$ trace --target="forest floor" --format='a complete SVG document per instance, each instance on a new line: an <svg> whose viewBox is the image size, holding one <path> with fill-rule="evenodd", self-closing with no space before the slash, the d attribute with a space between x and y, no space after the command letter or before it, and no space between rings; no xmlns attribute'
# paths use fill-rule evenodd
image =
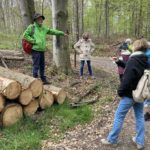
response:
<svg viewBox="0 0 150 150"><path fill-rule="evenodd" d="M101 144L100 140L106 137L108 133L112 126L114 115L119 99L116 95L115 91L116 89L118 84L118 80L116 71L116 67L115 65L109 57L93 57L92 60L92 65L97 71L97 69L101 69L104 71L103 74L99 74L99 73L95 71L95 75L96 79L90 82L97 82L102 81L103 86L109 86L107 90L106 95L113 95L114 100L102 107L97 103L92 105L93 109L94 111L95 109L95 114L94 118L92 122L83 126L78 126L75 128L71 130L66 132L64 137L61 141L57 143L53 143L52 141L48 140L44 141L42 150L135 150L136 148L133 144L131 140L132 136L136 135L135 134L135 123L134 119L133 110L130 110L126 117L122 132L121 133L119 138L119 142L118 146L114 148L109 146L105 146ZM146 139L145 150L149 150L150 142L150 123L146 121ZM84 85L87 79L86 78L80 82ZM102 89L103 94L105 93ZM101 112L103 113L99 113L99 111Z"/></svg>
<svg viewBox="0 0 150 150"><path fill-rule="evenodd" d="M119 97L115 94L119 83L118 76L116 72L116 66L108 56L104 57L105 56L99 57L92 57L92 66L94 69L94 74L96 78L93 80L89 78L87 71L87 67L85 65L84 71L85 75L83 80L80 80L78 74L79 67L79 63L77 63L77 68L73 68L73 74L69 77L62 74L57 75L58 71L53 68L49 67L51 63L51 56L46 55L47 59L46 60L46 73L51 83L57 86L64 87L68 94L69 99L73 102L84 93L91 87L97 85L100 87L84 98L87 99L91 99L98 95L98 102L91 105L94 115L92 121L84 125L79 125L74 128L70 129L65 132L63 137L60 141L55 142L49 139L42 141L42 150L134 150L136 149L131 140L132 136L134 136L135 132L135 125L133 111L131 110L128 114L124 124L123 129L120 135L119 139L119 143L118 147L114 148L107 146L102 145L100 141L101 139L106 137L108 133L112 126L114 115L117 105L119 101ZM27 60L22 63L8 61L10 62L6 62L9 68L13 69L26 74L31 75L31 71L32 67L31 62L31 58L27 55ZM148 121L146 124L146 141L145 150L149 150L150 142L150 125Z"/></svg>

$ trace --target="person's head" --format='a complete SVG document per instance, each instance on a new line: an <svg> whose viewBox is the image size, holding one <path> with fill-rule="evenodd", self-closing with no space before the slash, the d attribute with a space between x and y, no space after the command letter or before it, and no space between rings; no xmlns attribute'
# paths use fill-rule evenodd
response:
<svg viewBox="0 0 150 150"><path fill-rule="evenodd" d="M44 24L43 23L43 20L46 18L44 16L38 13L35 13L33 17L34 22L35 22L40 25Z"/></svg>
<svg viewBox="0 0 150 150"><path fill-rule="evenodd" d="M132 44L132 40L129 38L125 40L125 43L130 44Z"/></svg>
<svg viewBox="0 0 150 150"><path fill-rule="evenodd" d="M143 39L140 39L136 40L133 44L133 50L136 51L146 51L148 48L148 44L147 40Z"/></svg>
<svg viewBox="0 0 150 150"><path fill-rule="evenodd" d="M82 38L87 41L89 38L89 33L85 32L84 34L83 32Z"/></svg>

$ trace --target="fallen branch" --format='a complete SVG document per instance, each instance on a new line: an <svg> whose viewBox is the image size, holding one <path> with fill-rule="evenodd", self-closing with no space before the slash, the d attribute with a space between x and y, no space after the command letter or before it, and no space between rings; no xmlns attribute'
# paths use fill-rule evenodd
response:
<svg viewBox="0 0 150 150"><path fill-rule="evenodd" d="M99 84L95 84L95 85L90 87L87 91L88 92L84 93L81 97L80 96L76 102L80 102L82 99L88 95L93 91L98 88Z"/></svg>
<svg viewBox="0 0 150 150"><path fill-rule="evenodd" d="M94 99L88 100L83 101L85 100L81 101L83 102L78 102L70 103L70 106L73 107L77 107L89 104L92 104L98 101L99 95L97 95Z"/></svg>
<svg viewBox="0 0 150 150"><path fill-rule="evenodd" d="M6 64L4 59L2 58L1 57L1 61L4 67L8 69L8 68L7 64Z"/></svg>
<svg viewBox="0 0 150 150"><path fill-rule="evenodd" d="M80 81L76 81L72 83L71 82L70 87L72 87L82 82Z"/></svg>

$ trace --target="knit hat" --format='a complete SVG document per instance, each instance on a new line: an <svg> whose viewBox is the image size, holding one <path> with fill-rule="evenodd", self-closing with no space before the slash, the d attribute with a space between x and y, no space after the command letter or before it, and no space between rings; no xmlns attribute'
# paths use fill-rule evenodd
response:
<svg viewBox="0 0 150 150"><path fill-rule="evenodd" d="M133 41L129 38L125 40L126 43L131 44L132 42Z"/></svg>

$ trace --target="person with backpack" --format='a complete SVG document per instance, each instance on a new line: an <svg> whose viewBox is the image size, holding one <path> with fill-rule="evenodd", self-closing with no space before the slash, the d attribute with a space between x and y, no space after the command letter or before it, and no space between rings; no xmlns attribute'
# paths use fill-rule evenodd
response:
<svg viewBox="0 0 150 150"><path fill-rule="evenodd" d="M145 121L150 121L150 99L149 99L145 101L144 104L145 114L144 115ZM148 59L149 67L146 69L150 70L150 42L148 42L148 48L146 52L144 53L147 55Z"/></svg>
<svg viewBox="0 0 150 150"><path fill-rule="evenodd" d="M74 46L74 47L77 52L78 54L79 52L80 62L80 79L83 79L83 74L84 64L87 63L89 74L93 80L95 77L94 78L93 73L91 65L91 53L94 51L95 47L94 43L92 41L89 37L89 33L85 32L86 33L83 33L82 37Z"/></svg>
<svg viewBox="0 0 150 150"><path fill-rule="evenodd" d="M141 40L136 40L133 44L133 48L134 52L131 55L126 65L125 71L123 77L123 79L118 90L118 94L121 98L117 109L115 115L113 126L107 137L107 139L101 139L102 144L107 145L113 146L118 144L118 138L123 126L124 120L128 112L132 107L134 110L135 117L136 123L136 134L132 139L133 142L139 150L144 148L145 127L144 114L144 104L142 103L135 102L133 98L132 91L136 89L138 83L144 72L144 71L148 66L148 59L144 52L147 50L148 46L147 41L144 39L139 39Z"/></svg>
<svg viewBox="0 0 150 150"><path fill-rule="evenodd" d="M33 17L34 23L34 24L29 25L23 34L23 38L32 44L32 52L31 52L33 64L33 71L32 69L33 76L34 78L38 78L40 74L40 77L43 82L43 84L50 84L45 75L45 56L44 56L46 49L46 36L47 34L52 35L60 36L64 36L68 35L66 34L62 31L57 30L48 28L43 25L43 21L45 20L45 17L42 15L38 13L35 13Z"/></svg>

